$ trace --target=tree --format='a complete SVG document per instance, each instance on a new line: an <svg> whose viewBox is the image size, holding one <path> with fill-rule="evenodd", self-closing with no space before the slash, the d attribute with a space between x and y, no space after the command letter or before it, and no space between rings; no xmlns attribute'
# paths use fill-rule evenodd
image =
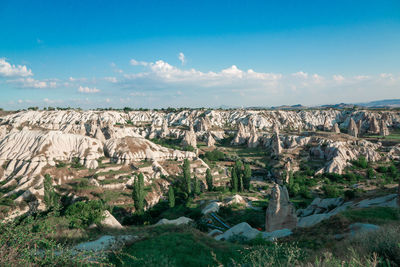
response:
<svg viewBox="0 0 400 267"><path fill-rule="evenodd" d="M208 191L213 191L213 179L210 169L207 169L206 172L206 181L208 189Z"/></svg>
<svg viewBox="0 0 400 267"><path fill-rule="evenodd" d="M182 169L183 171L183 176L186 188L186 192L188 195L188 197L191 193L191 185L190 168L190 164L188 159L185 159L183 163Z"/></svg>
<svg viewBox="0 0 400 267"><path fill-rule="evenodd" d="M242 177L241 177L243 173L243 165L241 161L239 160L238 159L235 163L234 169L235 169L238 180L238 189L241 191L243 191Z"/></svg>
<svg viewBox="0 0 400 267"><path fill-rule="evenodd" d="M243 174L241 173L237 176L239 177L238 182L239 180L239 191L242 192L244 191L243 182Z"/></svg>
<svg viewBox="0 0 400 267"><path fill-rule="evenodd" d="M169 207L172 208L175 206L175 199L174 190L172 186L170 186L169 189L168 193Z"/></svg>
<svg viewBox="0 0 400 267"><path fill-rule="evenodd" d="M132 197L134 201L134 204L136 212L141 213L144 211L144 200L145 196L144 187L144 177L142 173L141 173L135 177L134 182L133 194Z"/></svg>
<svg viewBox="0 0 400 267"><path fill-rule="evenodd" d="M251 175L252 175L251 169L249 164L245 164L243 174L243 186L245 190L249 190L250 188Z"/></svg>
<svg viewBox="0 0 400 267"><path fill-rule="evenodd" d="M44 179L44 202L47 210L51 210L58 211L60 207L59 203L59 199L52 184L52 178L49 174L45 174Z"/></svg>
<svg viewBox="0 0 400 267"><path fill-rule="evenodd" d="M194 177L194 194L196 195L200 195L201 192L200 185L199 181L196 175Z"/></svg>
<svg viewBox="0 0 400 267"><path fill-rule="evenodd" d="M238 178L236 170L236 168L232 168L231 171L231 188L232 192L237 192L238 190Z"/></svg>

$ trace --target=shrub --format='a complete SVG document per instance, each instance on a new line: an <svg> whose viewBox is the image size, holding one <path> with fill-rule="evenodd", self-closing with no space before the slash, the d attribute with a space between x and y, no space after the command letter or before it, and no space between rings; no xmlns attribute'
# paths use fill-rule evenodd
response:
<svg viewBox="0 0 400 267"><path fill-rule="evenodd" d="M298 266L305 257L305 252L295 244L273 243L272 242L267 245L262 245L253 247L244 257L243 262L238 266L294 266Z"/></svg>
<svg viewBox="0 0 400 267"><path fill-rule="evenodd" d="M375 173L373 169L374 168L368 168L367 171L367 175L368 179L372 179L375 178Z"/></svg>
<svg viewBox="0 0 400 267"><path fill-rule="evenodd" d="M49 174L45 174L44 179L44 201L47 210L51 210L53 209L58 211L58 210L60 207L59 202L59 198L55 191L53 186L52 185L52 179L50 175Z"/></svg>
<svg viewBox="0 0 400 267"><path fill-rule="evenodd" d="M132 197L134 201L134 204L136 212L141 213L144 211L144 201L145 197L144 182L144 177L142 173L141 173L136 177L134 179L134 183L133 188Z"/></svg>
<svg viewBox="0 0 400 267"><path fill-rule="evenodd" d="M358 235L353 239L350 242L351 245L362 254L367 255L371 255L376 252L379 257L385 260L389 263L385 266L397 266L398 263L400 263L400 228L399 224L394 226L389 226L383 227L376 231L366 233L362 233Z"/></svg>
<svg viewBox="0 0 400 267"><path fill-rule="evenodd" d="M175 199L174 190L172 186L170 186L168 193L168 195L169 207L172 208L175 206Z"/></svg>
<svg viewBox="0 0 400 267"><path fill-rule="evenodd" d="M91 201L84 202L80 201L75 203L68 207L65 213L70 222L70 228L85 228L93 224L99 224L104 218L104 214L105 208L103 204L100 200L89 200Z"/></svg>
<svg viewBox="0 0 400 267"><path fill-rule="evenodd" d="M46 228L41 231L33 231L32 227L35 223L34 217L28 217L18 224L15 222L0 222L0 266L88 266L95 261L100 265L105 265L109 262L99 254L95 254L90 252L85 252L77 253L50 239L47 237L55 230L51 228Z"/></svg>
<svg viewBox="0 0 400 267"><path fill-rule="evenodd" d="M78 168L82 168L84 167L80 162L79 158L78 157L74 157L72 160L71 166L72 168L76 168L80 169Z"/></svg>
<svg viewBox="0 0 400 267"><path fill-rule="evenodd" d="M218 150L215 150L211 151L207 151L204 156L207 159L211 161L221 161L225 159L225 154L222 152Z"/></svg>
<svg viewBox="0 0 400 267"><path fill-rule="evenodd" d="M385 166L379 166L377 169L378 172L381 173L387 173L388 172L388 168Z"/></svg>
<svg viewBox="0 0 400 267"><path fill-rule="evenodd" d="M333 185L325 185L322 187L322 191L324 192L325 197L330 198L335 198L340 196L341 195L341 191L340 190L337 186Z"/></svg>
<svg viewBox="0 0 400 267"><path fill-rule="evenodd" d="M354 165L360 168L365 169L368 167L368 163L365 157L363 156L362 156L357 160L355 160L351 163Z"/></svg>
<svg viewBox="0 0 400 267"><path fill-rule="evenodd" d="M206 172L206 181L208 189L208 191L213 191L214 187L213 189L214 186L213 185L213 179L210 169L207 169Z"/></svg>
<svg viewBox="0 0 400 267"><path fill-rule="evenodd" d="M56 168L62 168L67 166L68 165L64 162L60 161L56 163Z"/></svg>

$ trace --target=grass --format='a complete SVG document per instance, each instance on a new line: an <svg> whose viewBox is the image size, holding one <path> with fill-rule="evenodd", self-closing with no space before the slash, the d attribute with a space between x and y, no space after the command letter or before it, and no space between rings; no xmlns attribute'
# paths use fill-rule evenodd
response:
<svg viewBox="0 0 400 267"><path fill-rule="evenodd" d="M130 171L124 170L110 170L106 172L101 172L97 173L97 176L112 176L125 173L130 173Z"/></svg>
<svg viewBox="0 0 400 267"><path fill-rule="evenodd" d="M111 256L111 262L119 266L213 266L226 265L231 262L231 259L239 260L244 246L224 242L219 242L195 229L187 227L157 227L158 229L152 227L152 236L142 241L137 242L127 247L119 254Z"/></svg>
<svg viewBox="0 0 400 267"><path fill-rule="evenodd" d="M353 210L348 210L343 212L342 215L343 216L352 222L357 222L377 224L383 224L392 222L400 220L400 213L399 209L387 207L371 207L373 208L368 208Z"/></svg>
<svg viewBox="0 0 400 267"><path fill-rule="evenodd" d="M265 225L265 212L264 210L242 209L234 209L231 207L221 207L219 213L218 213L220 217L224 219L224 220L228 225L233 226L242 222L246 222L253 227L258 228L264 229Z"/></svg>

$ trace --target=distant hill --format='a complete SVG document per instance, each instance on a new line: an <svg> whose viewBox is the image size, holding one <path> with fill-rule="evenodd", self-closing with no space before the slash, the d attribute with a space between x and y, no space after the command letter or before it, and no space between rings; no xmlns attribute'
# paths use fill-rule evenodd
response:
<svg viewBox="0 0 400 267"><path fill-rule="evenodd" d="M387 100L382 100L374 101L363 103L357 103L356 105L360 106L369 107L376 107L374 108L383 107L387 107L396 108L400 107L400 99L385 99Z"/></svg>

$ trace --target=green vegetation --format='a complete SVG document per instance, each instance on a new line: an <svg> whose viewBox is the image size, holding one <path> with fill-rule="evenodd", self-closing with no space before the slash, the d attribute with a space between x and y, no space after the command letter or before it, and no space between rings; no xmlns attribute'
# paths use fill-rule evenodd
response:
<svg viewBox="0 0 400 267"><path fill-rule="evenodd" d="M0 222L0 265L3 266L87 266L94 262L100 262L107 265L108 260L101 255L88 252L75 253L70 249L48 237L54 232L54 227L48 227L37 229L37 223L33 217L26 217L23 221L7 222Z"/></svg>
<svg viewBox="0 0 400 267"><path fill-rule="evenodd" d="M205 158L210 161L221 161L225 159L225 154L222 152L218 150L212 150L214 151L209 151L205 152L204 157Z"/></svg>
<svg viewBox="0 0 400 267"><path fill-rule="evenodd" d="M190 163L188 159L185 159L182 166L183 176L184 181L186 188L186 192L189 197L191 194L191 180L190 167Z"/></svg>
<svg viewBox="0 0 400 267"><path fill-rule="evenodd" d="M154 138L149 141L152 141L154 143L168 148L177 150L190 151L192 152L195 151L195 148L191 146L181 146L181 141L180 139L166 138Z"/></svg>
<svg viewBox="0 0 400 267"><path fill-rule="evenodd" d="M361 156L358 160L352 161L352 164L360 168L365 169L368 167L368 163L365 157Z"/></svg>
<svg viewBox="0 0 400 267"><path fill-rule="evenodd" d="M225 265L232 263L232 259L239 261L243 247L239 245L232 244L225 242L219 242L211 238L192 228L184 227L170 227L165 227L153 228L151 234L152 236L147 239L135 243L124 249L120 255L113 255L110 260L118 266L212 266Z"/></svg>
<svg viewBox="0 0 400 267"><path fill-rule="evenodd" d="M201 193L200 183L196 175L194 177L194 194L198 196L198 195L202 194Z"/></svg>
<svg viewBox="0 0 400 267"><path fill-rule="evenodd" d="M53 210L58 211L60 207L59 201L59 197L56 193L53 186L52 185L52 178L49 174L45 174L44 179L44 201L47 210Z"/></svg>
<svg viewBox="0 0 400 267"><path fill-rule="evenodd" d="M80 163L80 159L78 157L74 157L72 160L71 165L72 168L81 169L85 167Z"/></svg>
<svg viewBox="0 0 400 267"><path fill-rule="evenodd" d="M400 219L400 213L399 209L392 208L388 207L372 207L368 208L353 210L344 211L341 215L353 222L361 222L366 223L381 224L390 222L399 221Z"/></svg>
<svg viewBox="0 0 400 267"><path fill-rule="evenodd" d="M206 181L208 189L208 191L213 191L214 187L213 184L213 179L210 169L207 169L206 172Z"/></svg>
<svg viewBox="0 0 400 267"><path fill-rule="evenodd" d="M134 178L134 183L133 188L132 197L134 201L135 209L138 214L143 213L144 209L145 194L144 185L144 177L142 173L141 173Z"/></svg>
<svg viewBox="0 0 400 267"><path fill-rule="evenodd" d="M175 199L174 190L172 186L169 187L168 196L169 206L170 208L174 208L175 206Z"/></svg>
<svg viewBox="0 0 400 267"><path fill-rule="evenodd" d="M65 213L66 217L70 222L70 228L85 228L93 224L99 224L104 217L105 205L99 200L89 200L91 201L84 202L80 201L75 203L68 207Z"/></svg>

